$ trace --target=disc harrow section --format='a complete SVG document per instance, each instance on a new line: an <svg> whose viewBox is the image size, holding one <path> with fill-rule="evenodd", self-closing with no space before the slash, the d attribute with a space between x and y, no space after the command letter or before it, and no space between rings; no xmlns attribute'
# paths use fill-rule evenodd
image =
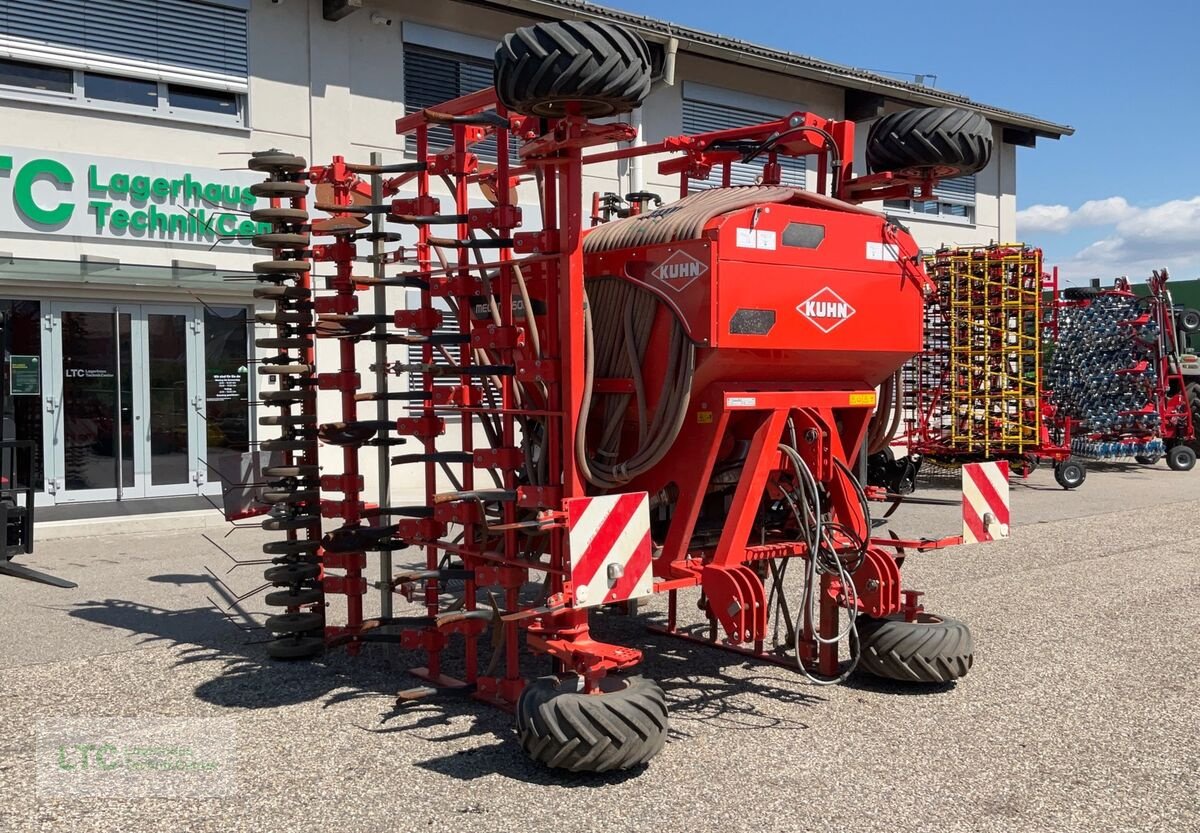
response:
<svg viewBox="0 0 1200 833"><path fill-rule="evenodd" d="M270 304L271 311L256 313L257 331L268 333L256 339L258 375L279 378L279 389L264 391L261 398L260 434L275 434L259 441L264 499L274 505L261 524L264 529L284 534L282 539L263 544L274 565L265 571L266 581L276 589L266 595L267 606L280 609L265 622L274 639L266 645L269 655L285 660L311 657L323 651L323 599L319 542L321 531L316 403L313 303L309 241L307 162L303 158L275 150L252 154L247 167L266 176L264 181L251 186L252 194L269 200L269 207L254 209L250 218L256 222L270 224L271 231L254 236L254 246L271 250L272 258L253 265L258 281L253 297Z"/></svg>
<svg viewBox="0 0 1200 833"><path fill-rule="evenodd" d="M1070 419L1074 427L1073 451L1080 456L1098 459L1134 458L1139 462L1153 462L1166 454L1174 469L1180 467L1171 450L1194 441L1195 435L1185 381L1180 371L1178 315L1166 286L1166 270L1154 273L1147 283L1148 293L1139 295L1124 278L1109 289L1083 287L1067 288L1056 302L1056 339L1047 374L1056 408Z"/></svg>

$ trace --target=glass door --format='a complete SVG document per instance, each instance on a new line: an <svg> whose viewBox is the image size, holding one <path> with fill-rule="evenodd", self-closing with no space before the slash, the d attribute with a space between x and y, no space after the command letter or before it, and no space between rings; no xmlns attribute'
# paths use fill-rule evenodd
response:
<svg viewBox="0 0 1200 833"><path fill-rule="evenodd" d="M55 502L126 500L147 497L197 494L204 479L204 399L201 395L200 313L198 307L74 302L55 302L50 317L52 365L49 378L59 381L46 398L48 455L54 474L47 480Z"/></svg>
<svg viewBox="0 0 1200 833"><path fill-rule="evenodd" d="M156 306L142 305L141 309L144 336L138 345L145 353L139 362L145 370L145 382L140 410L146 417L142 422L142 435L136 439L145 446L144 495L149 496L195 494L203 479L201 414L202 402L198 395L197 345L199 328L196 308L189 306Z"/></svg>
<svg viewBox="0 0 1200 833"><path fill-rule="evenodd" d="M141 496L141 485L135 475L141 461L136 424L141 418L135 407L135 332L139 330L135 307L65 302L54 304L51 322L55 356L50 378L59 380L55 397L52 392L46 406L52 421L52 451L46 456L53 461L55 473L52 489L56 502L83 500L118 500Z"/></svg>

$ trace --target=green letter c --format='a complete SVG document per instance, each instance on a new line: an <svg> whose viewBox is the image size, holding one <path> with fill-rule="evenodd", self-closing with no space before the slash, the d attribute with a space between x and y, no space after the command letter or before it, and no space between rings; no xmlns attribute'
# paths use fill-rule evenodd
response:
<svg viewBox="0 0 1200 833"><path fill-rule="evenodd" d="M72 185L74 181L71 172L62 164L52 159L32 159L21 168L14 180L14 201L19 211L32 222L45 225L56 225L64 223L71 218L74 207L73 203L63 202L52 208L45 209L34 200L32 192L33 185L40 177L45 176L53 181L57 189L62 190Z"/></svg>

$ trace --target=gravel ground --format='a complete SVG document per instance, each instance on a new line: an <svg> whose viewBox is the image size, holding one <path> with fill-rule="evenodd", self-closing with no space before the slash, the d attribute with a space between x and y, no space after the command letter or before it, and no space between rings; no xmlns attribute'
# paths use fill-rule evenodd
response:
<svg viewBox="0 0 1200 833"><path fill-rule="evenodd" d="M1135 831L1200 829L1200 754L1195 743L1200 714L1198 616L1190 603L1200 592L1200 480L1159 469L1128 467L1098 471L1074 494L1058 490L1045 470L1013 488L1015 532L1009 542L910 557L905 569L907 584L927 590L926 607L971 623L977 644L975 668L958 685L916 692L863 678L840 687L813 688L785 669L647 633L636 618L607 616L597 631L647 651L645 673L660 680L671 702L672 736L666 750L643 772L599 777L565 777L536 768L516 749L510 715L451 696L395 707L395 691L417 684L405 671L414 658L384 646L369 646L358 658L335 652L317 664L279 666L264 659L262 630L243 630L246 617L219 612L233 593L254 590L258 565L224 574L230 563L198 530L46 542L28 563L79 582L79 590L63 591L0 578L6 638L0 649L0 830L208 830L491 831L590 830ZM71 797L36 786L35 722L153 716L227 719L235 729L236 789L216 799ZM904 507L892 520L901 534L955 531L955 512L937 507ZM254 557L260 533L242 530L218 542L241 557ZM258 597L243 606L252 621L263 609Z"/></svg>

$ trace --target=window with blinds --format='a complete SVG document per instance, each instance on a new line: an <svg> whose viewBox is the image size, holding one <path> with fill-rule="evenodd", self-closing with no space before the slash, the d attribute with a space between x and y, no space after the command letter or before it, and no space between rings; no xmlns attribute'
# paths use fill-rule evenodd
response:
<svg viewBox="0 0 1200 833"><path fill-rule="evenodd" d="M942 180L933 190L935 199L927 201L903 200L888 200L884 202L885 209L901 211L915 215L935 216L940 218L955 219L968 223L974 222L977 193L976 176L972 175Z"/></svg>
<svg viewBox="0 0 1200 833"><path fill-rule="evenodd" d="M684 98L683 103L683 132L689 135L745 126L777 119L782 114L772 114L730 107L709 102ZM762 175L762 167L766 160L765 155L751 163L734 162L731 166L731 185L752 185L757 183ZM782 170L781 182L786 185L805 187L805 158L779 156L778 160ZM721 173L719 167L714 169L708 180L689 180L689 190L695 190L721 186Z"/></svg>
<svg viewBox="0 0 1200 833"><path fill-rule="evenodd" d="M248 72L247 41L248 3L243 0L0 0L0 56L17 61L80 69L241 93L246 92Z"/></svg>
<svg viewBox="0 0 1200 833"><path fill-rule="evenodd" d="M493 67L492 61L470 56L443 52L406 43L404 49L404 110L409 114L491 86ZM439 151L452 145L453 137L451 129L446 127L436 127L429 130L430 151ZM484 161L496 161L496 142L493 136L472 146L472 151ZM511 141L509 159L515 163L519 160L516 141Z"/></svg>
<svg viewBox="0 0 1200 833"><path fill-rule="evenodd" d="M248 0L0 0L0 96L230 126L244 125L244 100L248 87L247 29Z"/></svg>

